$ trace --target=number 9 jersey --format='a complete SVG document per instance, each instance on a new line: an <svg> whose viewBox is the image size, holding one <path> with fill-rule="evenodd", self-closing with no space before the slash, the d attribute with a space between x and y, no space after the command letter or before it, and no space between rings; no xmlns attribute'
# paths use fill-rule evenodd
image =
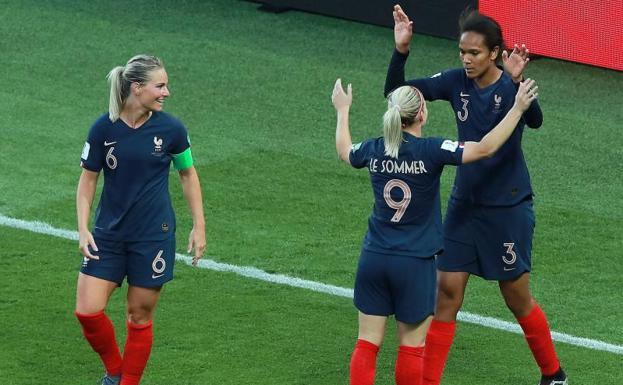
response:
<svg viewBox="0 0 623 385"><path fill-rule="evenodd" d="M428 258L441 252L443 247L439 186L444 164L460 165L462 161L463 147L462 143L440 138L420 138L404 132L402 141L397 159L384 155L385 147L383 138L372 139L353 145L349 157L351 165L356 168L368 167L374 194L374 209L368 221L368 229L362 249L370 252L422 258Z"/></svg>

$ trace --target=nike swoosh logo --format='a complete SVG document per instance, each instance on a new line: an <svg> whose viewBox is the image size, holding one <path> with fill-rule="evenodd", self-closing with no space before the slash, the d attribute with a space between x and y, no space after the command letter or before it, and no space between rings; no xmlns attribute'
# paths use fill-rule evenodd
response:
<svg viewBox="0 0 623 385"><path fill-rule="evenodd" d="M161 277L165 274L158 274L160 275L152 274L152 279L156 279Z"/></svg>
<svg viewBox="0 0 623 385"><path fill-rule="evenodd" d="M466 97L470 96L470 95L466 93L460 92L460 96L462 97Z"/></svg>
<svg viewBox="0 0 623 385"><path fill-rule="evenodd" d="M513 267L514 268L510 268L504 267L504 271L511 271L517 269Z"/></svg>
<svg viewBox="0 0 623 385"><path fill-rule="evenodd" d="M115 141L111 142L106 142L105 140L104 145L105 146L109 146L114 144L118 142Z"/></svg>

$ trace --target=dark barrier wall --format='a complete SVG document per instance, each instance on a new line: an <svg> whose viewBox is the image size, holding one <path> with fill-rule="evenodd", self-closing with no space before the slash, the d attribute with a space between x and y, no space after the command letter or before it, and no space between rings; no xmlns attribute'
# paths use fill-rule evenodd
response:
<svg viewBox="0 0 623 385"><path fill-rule="evenodd" d="M392 11L394 4L399 3L414 22L417 33L449 38L454 39L458 37L458 18L462 10L469 6L477 9L477 0L413 0L405 2L401 2L386 0L261 0L253 2L262 3L274 7L295 9L352 20L384 26L393 27Z"/></svg>
<svg viewBox="0 0 623 385"><path fill-rule="evenodd" d="M532 53L540 55L599 66L623 71L623 0L609 0L589 2L585 0L555 0L513 1L500 6L500 0L480 0L480 11L493 17L502 25L507 45L511 46L515 43L525 43Z"/></svg>

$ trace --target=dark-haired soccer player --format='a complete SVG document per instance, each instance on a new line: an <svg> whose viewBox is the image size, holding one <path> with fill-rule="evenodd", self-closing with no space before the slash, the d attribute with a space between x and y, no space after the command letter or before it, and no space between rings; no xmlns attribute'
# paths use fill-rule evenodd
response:
<svg viewBox="0 0 623 385"><path fill-rule="evenodd" d="M417 88L406 86L394 90L388 97L388 107L383 120L384 137L367 140L353 146L348 125L349 109L352 102L351 85L345 93L338 78L331 98L337 111L336 149L340 158L355 168L368 168L374 194L374 208L368 222L368 229L361 252L355 286L354 302L359 312L359 334L350 365L350 385L371 385L374 381L377 351L383 340L387 316L394 314L397 322L400 345L396 360L395 375L397 385L419 385L421 381L422 358L424 338L433 313L436 281L435 256L442 250L442 236L439 189L440 177L445 164L456 165L473 162L493 155L511 135L522 115L537 95L533 80L529 80L520 86L513 106L506 114L497 127L478 141L459 142L437 138L422 138L422 127L426 122L428 114L424 98Z"/></svg>
<svg viewBox="0 0 623 385"><path fill-rule="evenodd" d="M193 225L187 250L195 249L194 264L201 257L205 247L205 225L200 184L194 167L186 129L180 121L162 111L163 102L169 95L167 74L160 60L154 56L139 55L130 59L125 66L117 66L109 73L110 93L109 112L97 119L91 128L81 156L83 168L77 191L77 211L79 234L79 246L84 258L77 285L76 314L86 338L104 363L106 374L100 383L107 385L135 385L139 383L151 351L153 337L152 320L162 286L173 277L173 267L175 259L175 234L176 224L168 189L168 179L171 162L178 169L184 194L192 212ZM127 338L122 358L117 344L113 325L104 311L111 294L125 278L128 282L127 305ZM99 174L103 169L104 183L92 234L89 230L89 217Z"/></svg>
<svg viewBox="0 0 623 385"><path fill-rule="evenodd" d="M524 124L536 129L542 125L542 115L539 105L536 101L526 111L510 139L492 158L458 168L444 223L444 252L437 260L440 271L435 315L426 338L424 384L439 384L455 332L456 316L462 304L466 285L472 273L489 280L497 280L507 305L522 327L529 346L542 374L540 385L567 385L567 376L561 368L552 342L550 330L545 315L530 293L529 285L532 239L535 222L532 199L533 193L521 145ZM405 81L404 68L412 35L412 22L397 4L394 9L396 47L388 71L385 87L386 94L396 87L408 84L419 88L426 100L447 100L454 110L460 141L480 140L497 125L513 105L517 88L528 60L528 49L516 47L510 55L502 51L504 45L500 26L496 21L475 11L467 11L461 16L459 52L463 68L451 69L426 78ZM495 65L501 53L506 72Z"/></svg>

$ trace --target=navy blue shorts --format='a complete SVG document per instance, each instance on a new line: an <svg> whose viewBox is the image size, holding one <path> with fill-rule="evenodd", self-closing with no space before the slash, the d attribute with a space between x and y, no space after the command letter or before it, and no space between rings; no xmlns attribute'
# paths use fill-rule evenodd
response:
<svg viewBox="0 0 623 385"><path fill-rule="evenodd" d="M410 324L418 324L434 312L436 289L436 270L434 257L424 258L379 254L362 250L357 271L354 292L354 303L357 309L363 313L369 315L388 316L394 314L396 320Z"/></svg>
<svg viewBox="0 0 623 385"><path fill-rule="evenodd" d="M159 287L173 279L173 270L175 258L175 237L171 236L165 240L141 242L127 242L113 241L95 238L95 242L100 250L96 252L90 249L91 253L100 256L98 260L84 258L81 269L82 273L116 283L120 285L126 276L128 285L148 288Z"/></svg>
<svg viewBox="0 0 623 385"><path fill-rule="evenodd" d="M532 242L535 224L535 219L532 200L528 199L514 206L497 207L493 206L475 206L451 198L448 205L447 213L444 223L444 251L437 259L438 270L452 272L466 272L477 275L489 280L512 280L531 270L531 258Z"/></svg>

